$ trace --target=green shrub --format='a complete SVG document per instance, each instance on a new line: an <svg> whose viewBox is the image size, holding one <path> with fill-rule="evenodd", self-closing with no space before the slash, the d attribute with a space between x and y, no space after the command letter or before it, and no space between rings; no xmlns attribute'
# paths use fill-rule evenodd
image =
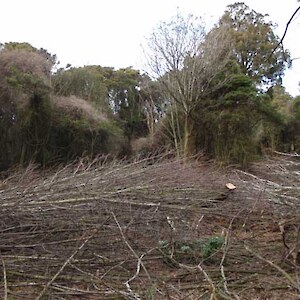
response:
<svg viewBox="0 0 300 300"><path fill-rule="evenodd" d="M205 259L208 258L221 249L224 243L224 239L225 238L216 236L217 237L212 237L207 240L201 247L203 256Z"/></svg>
<svg viewBox="0 0 300 300"><path fill-rule="evenodd" d="M79 157L85 156L94 157L100 154L110 154L114 156L122 155L127 152L129 152L129 143L125 137L121 128L113 121L109 120L95 123L85 118L73 119L67 115L56 113L55 120L51 129L51 137L50 146L52 154L52 157L59 161L69 161Z"/></svg>
<svg viewBox="0 0 300 300"><path fill-rule="evenodd" d="M222 237L216 236L192 241L176 241L173 243L169 243L164 240L159 241L159 248L164 256L164 260L168 265L177 267L179 263L189 263L198 264L201 260L205 260L209 259L217 252L221 249L224 243L224 238Z"/></svg>

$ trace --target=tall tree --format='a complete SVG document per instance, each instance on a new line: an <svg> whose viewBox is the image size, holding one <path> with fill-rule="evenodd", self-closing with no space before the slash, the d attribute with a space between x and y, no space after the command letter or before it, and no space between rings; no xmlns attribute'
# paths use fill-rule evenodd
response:
<svg viewBox="0 0 300 300"><path fill-rule="evenodd" d="M68 96L73 95L83 99L95 105L99 111L105 112L109 112L109 104L107 100L108 89L106 81L110 77L113 72L113 68L103 68L99 66L84 66L84 67L65 69L59 69L53 77L52 80L53 89L55 94L61 96Z"/></svg>
<svg viewBox="0 0 300 300"><path fill-rule="evenodd" d="M114 113L124 124L127 134L130 138L133 137L144 136L147 132L147 126L145 112L144 107L144 103L141 97L141 85L143 78L139 71L130 67L120 69L113 72L111 78L107 81L108 87L108 91L109 101Z"/></svg>
<svg viewBox="0 0 300 300"><path fill-rule="evenodd" d="M259 100L256 89L251 79L245 75L238 72L226 75L228 79L226 83L215 92L212 98L206 101L206 106L199 109L203 112L198 117L197 124L199 128L197 142L201 149L205 149L207 153L220 161L228 163L239 163L245 166L252 159L257 150L253 138L259 118L261 118L259 110Z"/></svg>
<svg viewBox="0 0 300 300"><path fill-rule="evenodd" d="M276 48L280 39L274 32L274 24L266 19L268 16L259 13L249 8L248 6L241 2L236 3L228 6L227 9L219 22L219 26L227 24L233 39L233 55L240 65L243 73L249 76L260 86L268 85L269 86L280 84L286 67L289 63L290 57L289 51L284 50L282 46Z"/></svg>
<svg viewBox="0 0 300 300"><path fill-rule="evenodd" d="M291 115L292 111L293 98L290 94L286 92L286 90L283 86L279 85L275 86L270 89L269 90L267 94L271 96L271 101L275 109L286 117L288 117Z"/></svg>
<svg viewBox="0 0 300 300"><path fill-rule="evenodd" d="M230 56L230 46L231 42L229 36L227 35L228 29L226 25L220 27L208 35L205 32L205 28L201 20L192 16L184 17L179 13L169 22L161 23L152 33L149 38L148 43L149 54L148 56L150 68L154 77L162 84L165 95L171 103L170 107L175 107L182 111L184 116L183 135L183 156L187 158L195 153L195 145L193 137L195 136L195 129L192 114L195 108L201 101L209 96L217 86L211 84L220 72L224 71L229 60ZM217 84L223 84L219 80Z"/></svg>
<svg viewBox="0 0 300 300"><path fill-rule="evenodd" d="M47 151L46 146L49 128L49 112L50 108L49 97L51 88L50 83L50 79L53 62L45 57L44 53L28 44L24 43L9 43L3 47L0 53L0 105L1 155L2 164L22 161L38 158L43 161Z"/></svg>
<svg viewBox="0 0 300 300"><path fill-rule="evenodd" d="M148 75L144 74L140 85L140 91L139 93L142 109L145 115L147 123L148 131L150 135L150 138L153 138L155 130L155 124L157 124L159 120L163 117L164 113L164 98L162 94L161 87L158 81L153 81Z"/></svg>

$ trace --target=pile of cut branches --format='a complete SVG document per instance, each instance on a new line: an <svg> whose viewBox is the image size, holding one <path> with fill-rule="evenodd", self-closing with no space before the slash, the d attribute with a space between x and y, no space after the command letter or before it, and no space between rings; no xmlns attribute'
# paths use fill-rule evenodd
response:
<svg viewBox="0 0 300 300"><path fill-rule="evenodd" d="M179 160L160 157L150 158L130 162L124 161L106 161L103 157L91 162L82 160L74 164L46 171L40 171L33 166L12 172L0 184L0 248L1 282L0 291L2 299L223 299L248 299L252 297L293 298L299 294L300 286L296 279L299 267L297 263L298 223L296 213L299 196L300 161L292 158L277 158L254 165L248 172L230 169L218 169L211 163L202 161L185 163ZM238 187L231 191L225 187L228 181Z"/></svg>

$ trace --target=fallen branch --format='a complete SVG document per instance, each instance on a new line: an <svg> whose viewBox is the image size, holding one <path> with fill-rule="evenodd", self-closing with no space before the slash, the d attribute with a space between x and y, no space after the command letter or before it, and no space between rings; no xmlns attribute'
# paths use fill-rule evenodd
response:
<svg viewBox="0 0 300 300"><path fill-rule="evenodd" d="M8 300L8 294L7 279L6 269L5 262L1 254L1 258L3 270L3 275L4 291L4 298L2 299L7 300Z"/></svg>
<svg viewBox="0 0 300 300"><path fill-rule="evenodd" d="M86 239L84 241L69 257L64 263L54 276L52 278L46 285L39 295L37 296L35 300L40 300L44 295L50 286L62 272L64 269L75 256L87 243L94 235L96 233L94 233Z"/></svg>
<svg viewBox="0 0 300 300"><path fill-rule="evenodd" d="M292 278L288 273L279 266L271 261L263 257L255 251L255 252L245 244L245 249L253 255L262 261L265 262L278 271L286 278L293 288L297 290L299 294L300 290L300 287L298 283L294 280Z"/></svg>
<svg viewBox="0 0 300 300"><path fill-rule="evenodd" d="M300 155L299 154L295 152L296 153L287 153L276 151L274 150L273 152L279 155L290 157L300 157Z"/></svg>

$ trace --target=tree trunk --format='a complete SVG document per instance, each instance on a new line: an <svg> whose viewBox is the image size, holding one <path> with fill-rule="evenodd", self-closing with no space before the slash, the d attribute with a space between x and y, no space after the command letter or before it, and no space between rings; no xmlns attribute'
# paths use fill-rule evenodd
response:
<svg viewBox="0 0 300 300"><path fill-rule="evenodd" d="M185 160L189 159L190 157L194 155L196 151L194 126L194 123L192 119L187 112L185 115L184 134L184 144L183 155Z"/></svg>
<svg viewBox="0 0 300 300"><path fill-rule="evenodd" d="M181 134L177 131L177 127L176 125L178 118L177 108L176 110L176 114L174 113L173 106L171 106L171 112L170 110L171 119L170 121L171 129L173 136L174 145L176 152L178 158L180 158L181 154L181 150L182 146L178 138L180 135ZM175 119L176 117L176 121Z"/></svg>

